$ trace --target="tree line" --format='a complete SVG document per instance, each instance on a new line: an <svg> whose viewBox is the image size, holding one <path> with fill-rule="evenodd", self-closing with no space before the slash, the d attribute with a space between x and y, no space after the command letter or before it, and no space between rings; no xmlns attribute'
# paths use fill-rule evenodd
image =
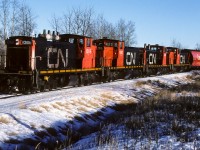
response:
<svg viewBox="0 0 200 150"><path fill-rule="evenodd" d="M64 34L66 33L71 34L75 34L94 37L92 38L96 39L106 37L114 39L124 40L126 46L130 46L136 44L135 27L135 23L132 21L128 21L121 19L116 23L112 23L106 20L104 16L95 14L94 8L87 8L83 9L79 8L73 8L65 12L64 12L62 16L58 16L54 15L48 20L53 30ZM16 0L0 0L0 34L1 48L3 44L4 46L3 42L7 38L11 36L17 36L15 35L24 36L31 36L36 29L37 25L36 20L36 15L32 11L31 7L28 6L24 1Z"/></svg>
<svg viewBox="0 0 200 150"><path fill-rule="evenodd" d="M127 20L121 18L116 22L118 23L112 23L106 20L104 16L100 14L95 14L93 8L87 8L83 9L79 8L71 8L73 9L67 11L60 16L52 15L51 19L49 21L54 31L64 33L71 34L75 34L93 37L95 39L97 39L105 37L113 39L116 39L125 41L125 45L128 46L135 45L136 43L135 27L135 23L132 21L125 21Z"/></svg>

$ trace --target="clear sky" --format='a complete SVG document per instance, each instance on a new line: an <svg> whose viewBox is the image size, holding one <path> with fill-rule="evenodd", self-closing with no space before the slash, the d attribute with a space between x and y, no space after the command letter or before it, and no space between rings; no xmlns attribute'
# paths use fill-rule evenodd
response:
<svg viewBox="0 0 200 150"><path fill-rule="evenodd" d="M36 17L37 25L37 32L42 32L43 29L51 29L49 22L53 13L60 17L65 12L74 7L86 8L90 7L94 8L95 14L103 14L106 19L111 22L115 23L121 18L134 21L136 26L137 46L143 46L144 43L155 44L159 44L167 46L170 45L172 40L175 39L179 42L186 48L195 48L196 43L200 43L200 0L26 0L26 3L31 7L33 12Z"/></svg>

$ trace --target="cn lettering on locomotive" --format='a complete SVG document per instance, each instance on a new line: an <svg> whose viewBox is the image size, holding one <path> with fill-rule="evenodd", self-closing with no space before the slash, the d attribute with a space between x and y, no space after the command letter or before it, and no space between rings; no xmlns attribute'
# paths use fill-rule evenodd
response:
<svg viewBox="0 0 200 150"><path fill-rule="evenodd" d="M126 55L126 65L130 66L131 65L135 65L136 63L136 52L132 53L134 52L127 52Z"/></svg>
<svg viewBox="0 0 200 150"><path fill-rule="evenodd" d="M47 64L48 68L57 68L61 67L60 61L62 62L62 66L65 67L67 67L68 63L68 49L65 50L65 58L63 54L64 51L60 50L62 49L53 48L49 47L51 48L48 48Z"/></svg>
<svg viewBox="0 0 200 150"><path fill-rule="evenodd" d="M150 52L149 57L148 61L149 59L149 64L152 64L150 65L155 64L157 63L156 60L156 54L151 53Z"/></svg>
<svg viewBox="0 0 200 150"><path fill-rule="evenodd" d="M124 65L127 66L133 66L142 65L144 60L144 52L142 48L134 47L125 47L124 52Z"/></svg>
<svg viewBox="0 0 200 150"><path fill-rule="evenodd" d="M185 64L186 63L185 59L185 55L180 55L180 64Z"/></svg>

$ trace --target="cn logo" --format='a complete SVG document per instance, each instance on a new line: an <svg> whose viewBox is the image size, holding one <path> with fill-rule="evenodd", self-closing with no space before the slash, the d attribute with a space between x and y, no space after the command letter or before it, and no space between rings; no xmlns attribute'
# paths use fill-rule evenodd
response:
<svg viewBox="0 0 200 150"><path fill-rule="evenodd" d="M150 53L149 56L149 64L156 64L156 54Z"/></svg>
<svg viewBox="0 0 200 150"><path fill-rule="evenodd" d="M180 62L181 64L185 64L185 55L180 55Z"/></svg>
<svg viewBox="0 0 200 150"><path fill-rule="evenodd" d="M48 48L48 55L47 64L48 68L58 68L60 65L60 58L62 62L64 67L66 67L68 64L68 49L66 49L65 59L63 53L61 49L53 48ZM54 59L50 57L53 56L50 54L56 54L57 58L55 59L57 60L56 63L50 63L51 59Z"/></svg>
<svg viewBox="0 0 200 150"><path fill-rule="evenodd" d="M135 65L136 61L136 53L128 52L126 54L126 65Z"/></svg>

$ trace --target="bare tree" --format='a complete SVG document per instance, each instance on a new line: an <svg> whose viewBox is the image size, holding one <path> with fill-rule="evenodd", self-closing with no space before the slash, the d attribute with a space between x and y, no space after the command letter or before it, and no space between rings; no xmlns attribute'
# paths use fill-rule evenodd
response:
<svg viewBox="0 0 200 150"><path fill-rule="evenodd" d="M126 30L125 45L127 46L131 46L136 44L137 43L136 39L135 28L135 23L131 22L133 21L128 21L126 25Z"/></svg>
<svg viewBox="0 0 200 150"><path fill-rule="evenodd" d="M126 24L124 19L120 19L117 24L116 27L117 34L117 38L123 41L125 40L125 35L126 37L125 33L126 35L125 31L126 33Z"/></svg>
<svg viewBox="0 0 200 150"><path fill-rule="evenodd" d="M9 17L10 13L9 15L10 1L8 0L2 0L0 3L0 11L1 9L0 16L0 20L2 27L2 39L5 40L7 38L8 34L7 30L9 29L7 29L9 22Z"/></svg>
<svg viewBox="0 0 200 150"><path fill-rule="evenodd" d="M17 27L18 31L18 35L29 36L31 36L35 28L36 28L36 24L34 20L35 18L32 13L31 8L25 4L21 4L21 5L18 17L17 20L18 18L18 25Z"/></svg>
<svg viewBox="0 0 200 150"><path fill-rule="evenodd" d="M73 8L73 9L64 14L63 17L64 29L62 30L66 33L70 33L75 34L85 35L87 36L91 34L91 30L93 23L93 9L91 8L82 9L78 8Z"/></svg>
<svg viewBox="0 0 200 150"><path fill-rule="evenodd" d="M19 4L18 0L12 0L11 3L11 15L10 22L9 27L10 25L9 29L10 27L10 36L16 35L17 27L17 20L18 22L17 16L19 12Z"/></svg>
<svg viewBox="0 0 200 150"><path fill-rule="evenodd" d="M90 28L91 30L92 23L92 19L93 15L92 17L93 11L93 9L91 8L87 8L89 9L85 8L87 9L83 10L82 15L80 19L81 19L82 28L81 29L82 35L88 35Z"/></svg>
<svg viewBox="0 0 200 150"><path fill-rule="evenodd" d="M73 22L73 12L71 11L69 11L63 15L63 26L62 31L65 33L69 34L73 32L72 30L73 26L72 28Z"/></svg>
<svg viewBox="0 0 200 150"><path fill-rule="evenodd" d="M130 46L136 44L135 27L135 23L131 21L126 22L124 19L120 19L117 24L114 24L109 22L105 19L103 15L99 15L95 18L94 19L94 14L95 14L92 8L81 9L79 8L73 8L73 9L64 14L62 18L62 24L63 22L62 30L66 33L77 34L81 35L90 36L94 38L94 39L106 37L113 39L116 39L125 41L125 46ZM60 27L59 23L61 19L57 17L54 15L50 21L52 21L50 23L53 29L56 30Z"/></svg>
<svg viewBox="0 0 200 150"><path fill-rule="evenodd" d="M53 14L51 20L49 21L51 26L52 27L54 31L59 32L61 31L61 18L56 16L57 15Z"/></svg>
<svg viewBox="0 0 200 150"><path fill-rule="evenodd" d="M104 26L106 26L106 31L104 36L109 38L112 39L116 39L116 30L115 26L111 23L108 23Z"/></svg>
<svg viewBox="0 0 200 150"><path fill-rule="evenodd" d="M198 43L196 43L196 47L195 48L196 50L200 50L200 44Z"/></svg>
<svg viewBox="0 0 200 150"><path fill-rule="evenodd" d="M183 48L181 43L179 42L175 39L173 39L171 43L171 46L174 47L181 49Z"/></svg>
<svg viewBox="0 0 200 150"><path fill-rule="evenodd" d="M106 20L103 15L99 15L98 17L97 15L97 18L94 23L93 27L95 31L95 34L93 36L95 39L100 38L107 37L108 36L107 31L108 31L107 28L108 24L109 24Z"/></svg>
<svg viewBox="0 0 200 150"><path fill-rule="evenodd" d="M117 39L119 39L123 41L125 41L125 45L128 46L130 46L136 44L135 28L135 26L134 22L130 21L129 20L126 24L126 21L124 19L120 19L117 24L116 27Z"/></svg>
<svg viewBox="0 0 200 150"><path fill-rule="evenodd" d="M81 22L82 13L83 13L81 9L79 8L77 9L73 8L73 12L74 16L73 21L73 33L76 34L81 34L82 20Z"/></svg>

